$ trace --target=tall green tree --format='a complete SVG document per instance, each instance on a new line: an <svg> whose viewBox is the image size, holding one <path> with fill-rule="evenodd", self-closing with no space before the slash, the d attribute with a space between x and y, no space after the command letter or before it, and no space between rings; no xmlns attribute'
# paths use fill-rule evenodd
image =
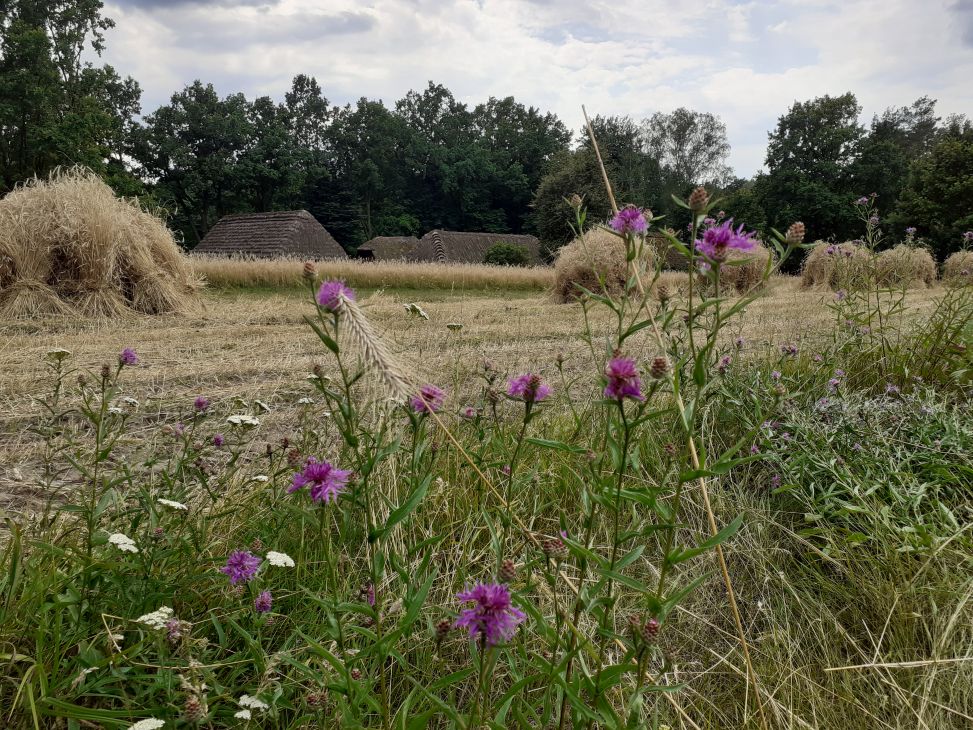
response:
<svg viewBox="0 0 973 730"><path fill-rule="evenodd" d="M852 202L862 192L856 189L854 166L865 131L857 120L861 110L854 95L850 92L839 96L824 96L805 102L796 102L778 121L776 129L770 133L766 161L768 172L759 187L762 207L766 211L769 224L781 230L795 220L803 221L807 227L809 240L834 236L844 239L857 235L858 223Z"/></svg>
<svg viewBox="0 0 973 730"><path fill-rule="evenodd" d="M647 152L659 162L673 185L683 187L703 184L723 188L732 180L732 171L728 164L730 150L725 123L716 115L680 107L670 113L657 112L642 122L640 130Z"/></svg>
<svg viewBox="0 0 973 730"><path fill-rule="evenodd" d="M9 0L0 4L0 193L32 175L45 175L55 166L81 164L110 177L127 191L137 188L125 165L129 137L139 108L140 90L135 80L120 77L113 68L81 61L86 48L100 55L104 48L104 33L115 24L101 14L102 4L99 0Z"/></svg>

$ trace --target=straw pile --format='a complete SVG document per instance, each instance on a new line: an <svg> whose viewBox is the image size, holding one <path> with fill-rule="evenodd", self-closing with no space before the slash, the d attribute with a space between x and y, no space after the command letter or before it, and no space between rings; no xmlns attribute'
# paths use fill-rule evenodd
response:
<svg viewBox="0 0 973 730"><path fill-rule="evenodd" d="M973 251L960 250L953 253L946 260L943 267L943 278L944 282L952 286L963 285L973 285Z"/></svg>
<svg viewBox="0 0 973 730"><path fill-rule="evenodd" d="M743 264L735 265L724 263L720 268L720 288L726 292L734 291L739 294L746 294L758 288L763 284L765 272L772 257L770 250L757 241L754 248L748 251L733 249L728 250L727 261L733 261L746 260ZM705 277L701 277L702 282L709 281Z"/></svg>
<svg viewBox="0 0 973 730"><path fill-rule="evenodd" d="M51 315L75 315L115 317L132 312L152 314L183 312L196 306L199 282L164 223L134 202L117 198L109 186L88 170L74 168L55 172L48 180L32 180L0 200L0 318L41 317Z"/></svg>
<svg viewBox="0 0 973 730"><path fill-rule="evenodd" d="M616 297L624 291L629 272L624 239L602 228L595 228L559 249L554 265L554 295L556 300L563 303L576 300L581 294L580 287L597 294L606 294ZM649 269L652 265L652 251L647 248L644 253L644 265Z"/></svg>
<svg viewBox="0 0 973 730"><path fill-rule="evenodd" d="M872 256L868 250L854 243L830 244L826 242L819 242L806 257L802 273L802 285L807 288L812 287L829 288L833 290L860 288L866 284Z"/></svg>
<svg viewBox="0 0 973 730"><path fill-rule="evenodd" d="M920 247L911 247L904 244L899 244L893 248L880 252L875 260L876 280L880 285L910 288L923 288L932 286L935 282L937 269L935 261L927 249Z"/></svg>

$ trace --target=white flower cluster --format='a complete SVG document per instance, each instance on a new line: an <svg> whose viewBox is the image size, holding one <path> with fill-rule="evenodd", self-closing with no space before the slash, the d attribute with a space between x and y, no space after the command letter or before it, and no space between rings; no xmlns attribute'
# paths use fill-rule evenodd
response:
<svg viewBox="0 0 973 730"><path fill-rule="evenodd" d="M229 424L236 426L254 427L259 426L260 422L259 419L254 416L247 414L235 414L230 416L226 419Z"/></svg>
<svg viewBox="0 0 973 730"><path fill-rule="evenodd" d="M167 606L162 606L155 611L139 617L136 622L147 625L152 628L160 630L165 628L167 622L173 618L174 614L173 609Z"/></svg>
<svg viewBox="0 0 973 730"><path fill-rule="evenodd" d="M286 567L290 568L295 567L295 562L290 556L285 553L273 551L267 553L266 558L270 565L278 567Z"/></svg>
<svg viewBox="0 0 973 730"><path fill-rule="evenodd" d="M138 400L130 396L126 396L120 399L125 405L133 409L137 409L140 404Z"/></svg>
<svg viewBox="0 0 973 730"><path fill-rule="evenodd" d="M188 509L187 505L176 501L163 498L158 498L157 502L162 505L177 510L187 511Z"/></svg>
<svg viewBox="0 0 973 730"><path fill-rule="evenodd" d="M252 716L252 710L266 710L270 707L258 698L243 694L237 702L243 709L235 713L235 717L249 720Z"/></svg>
<svg viewBox="0 0 973 730"><path fill-rule="evenodd" d="M139 550L134 541L129 537L121 533L114 533L109 536L108 541L109 543L115 545L120 550L125 552L138 553Z"/></svg>
<svg viewBox="0 0 973 730"><path fill-rule="evenodd" d="M156 730L165 726L165 721L154 718L149 718L138 721L130 726L127 730Z"/></svg>
<svg viewBox="0 0 973 730"><path fill-rule="evenodd" d="M260 400L254 400L254 403L262 412L267 413L271 412L270 406L264 402Z"/></svg>
<svg viewBox="0 0 973 730"><path fill-rule="evenodd" d="M265 475L258 475L251 476L251 481L265 483L269 481L269 477Z"/></svg>
<svg viewBox="0 0 973 730"><path fill-rule="evenodd" d="M310 405L314 403L313 399L309 397L303 397L298 400L298 404L301 405Z"/></svg>

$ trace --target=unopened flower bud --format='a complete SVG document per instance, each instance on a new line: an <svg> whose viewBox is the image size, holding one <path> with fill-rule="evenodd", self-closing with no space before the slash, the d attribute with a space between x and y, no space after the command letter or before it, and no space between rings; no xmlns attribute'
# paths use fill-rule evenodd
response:
<svg viewBox="0 0 973 730"><path fill-rule="evenodd" d="M688 204L691 210L697 213L703 211L709 202L709 194L703 186L699 186L694 189L690 195L688 200Z"/></svg>
<svg viewBox="0 0 973 730"><path fill-rule="evenodd" d="M513 561L509 559L505 559L501 564L498 574L498 580L502 583L511 583L516 577L516 567Z"/></svg>
<svg viewBox="0 0 973 730"><path fill-rule="evenodd" d="M799 244L803 242L806 232L805 225L801 222L794 222L787 229L785 237L786 241L791 244Z"/></svg>
<svg viewBox="0 0 973 730"><path fill-rule="evenodd" d="M361 679L362 675L362 670L355 668L350 671L350 675L353 680L357 681Z"/></svg>
<svg viewBox="0 0 973 730"><path fill-rule="evenodd" d="M580 209L583 203L583 199L576 192L568 198L568 202L571 207L576 210Z"/></svg>
<svg viewBox="0 0 973 730"><path fill-rule="evenodd" d="M437 647L440 646L448 635L452 627L452 622L447 619L443 619L436 623L435 632L435 639Z"/></svg>
<svg viewBox="0 0 973 730"><path fill-rule="evenodd" d="M671 297L671 293L667 285L663 284L659 284L656 290L656 297L660 303L666 303Z"/></svg>
<svg viewBox="0 0 973 730"><path fill-rule="evenodd" d="M647 620L643 626L641 634L643 641L648 644L654 642L659 632L659 621L653 617Z"/></svg>
<svg viewBox="0 0 973 730"><path fill-rule="evenodd" d="M100 371L100 377L104 380L108 380L110 376L111 372L109 366L106 364L102 364Z"/></svg>
<svg viewBox="0 0 973 730"><path fill-rule="evenodd" d="M263 552L264 548L264 544L261 539L258 537L252 540L250 547L251 552L255 553L259 553Z"/></svg>
<svg viewBox="0 0 973 730"><path fill-rule="evenodd" d="M305 281L313 281L316 276L316 270L315 265L312 261L304 262L303 267L302 275Z"/></svg>
<svg viewBox="0 0 973 730"><path fill-rule="evenodd" d="M543 539L541 543L542 550L548 559L559 560L565 559L568 555L567 549L562 540L556 537Z"/></svg>
<svg viewBox="0 0 973 730"><path fill-rule="evenodd" d="M669 361L663 356L658 356L653 359L650 369L650 376L656 379L659 379L665 376L669 368Z"/></svg>
<svg viewBox="0 0 973 730"><path fill-rule="evenodd" d="M187 722L193 724L197 724L204 720L206 715L206 710L199 698L194 695L190 695L186 700L183 707L183 715Z"/></svg>

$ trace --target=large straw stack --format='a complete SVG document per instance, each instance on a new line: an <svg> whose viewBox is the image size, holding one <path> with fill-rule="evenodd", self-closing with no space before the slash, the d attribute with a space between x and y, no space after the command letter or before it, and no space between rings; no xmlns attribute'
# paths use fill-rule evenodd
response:
<svg viewBox="0 0 973 730"><path fill-rule="evenodd" d="M973 285L973 251L961 250L953 253L945 260L943 267L943 278L944 282L951 286L964 285Z"/></svg>
<svg viewBox="0 0 973 730"><path fill-rule="evenodd" d="M802 273L802 284L806 287L814 287L829 288L833 290L844 289L855 289L866 285L872 255L866 248L855 243L849 242L834 244L819 242L810 252L805 260Z"/></svg>
<svg viewBox="0 0 973 730"><path fill-rule="evenodd" d="M893 248L880 252L875 260L876 280L880 285L899 288L923 288L933 286L936 280L937 268L936 263L928 249L900 244Z"/></svg>
<svg viewBox="0 0 973 730"><path fill-rule="evenodd" d="M196 306L199 283L165 224L134 202L117 198L109 186L87 170L77 168L55 172L48 180L32 180L0 200L0 318L35 317L63 314L115 317L131 312L154 314L180 312Z"/></svg>
<svg viewBox="0 0 973 730"><path fill-rule="evenodd" d="M623 293L629 274L629 267L626 257L625 241L619 236L602 228L595 228L559 249L554 265L555 287L554 293L556 300L563 303L575 300L582 294L580 287L597 294L608 294L613 297ZM645 266L651 268L653 259L652 248L647 246L643 253Z"/></svg>

